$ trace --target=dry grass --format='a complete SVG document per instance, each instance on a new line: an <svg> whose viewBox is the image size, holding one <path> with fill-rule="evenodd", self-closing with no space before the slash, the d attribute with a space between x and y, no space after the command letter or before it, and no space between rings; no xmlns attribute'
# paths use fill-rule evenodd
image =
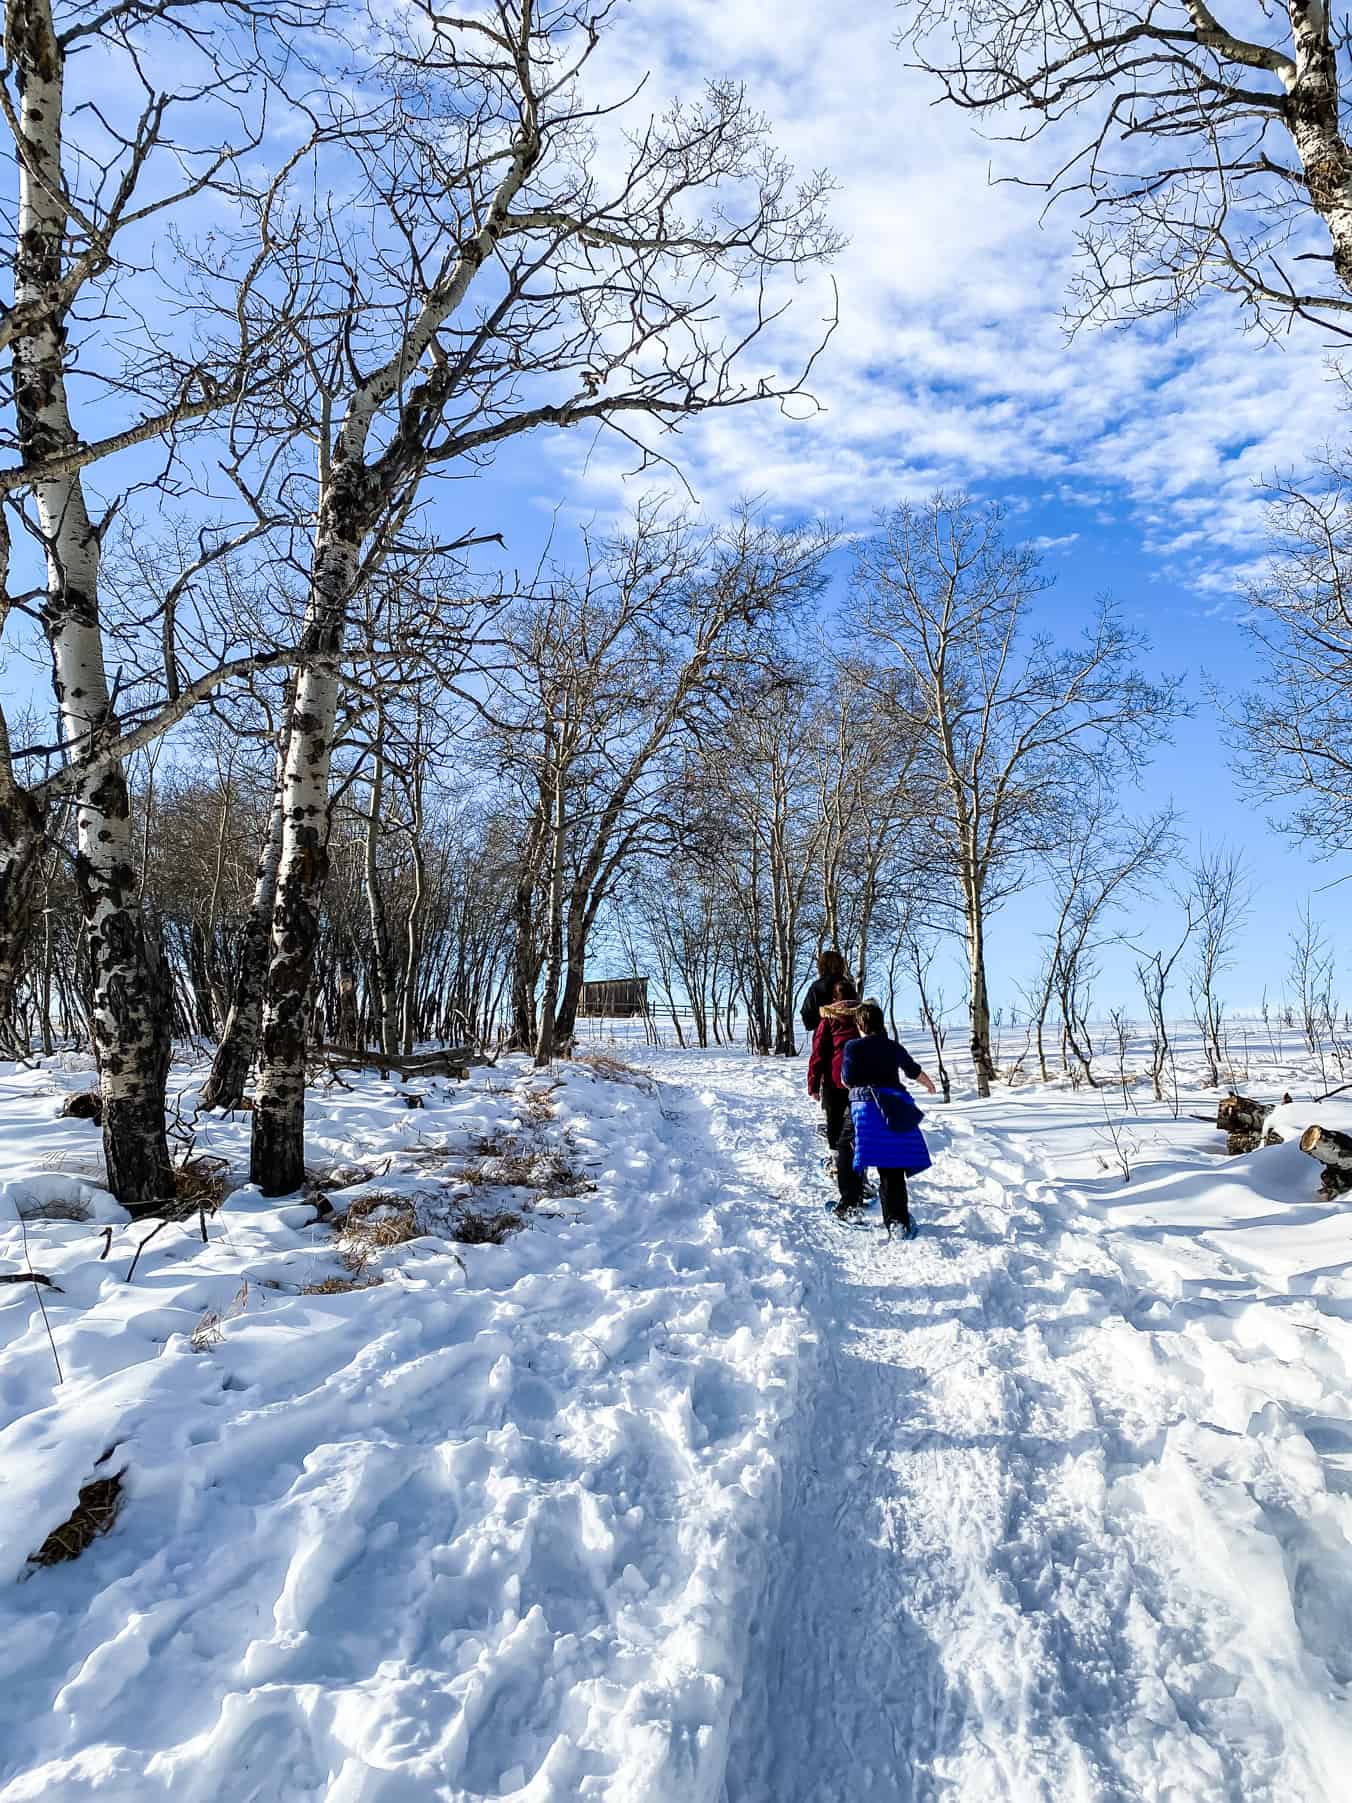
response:
<svg viewBox="0 0 1352 1803"><path fill-rule="evenodd" d="M349 1273L358 1280L365 1279L371 1262L380 1253L422 1237L429 1231L428 1224L413 1201L406 1196L375 1192L353 1200L344 1214L337 1221L339 1254Z"/></svg>
<svg viewBox="0 0 1352 1803"><path fill-rule="evenodd" d="M540 1127L555 1118L558 1109L553 1099L561 1085L558 1081L542 1088L534 1088L525 1092L522 1103L523 1120L530 1126Z"/></svg>
<svg viewBox="0 0 1352 1803"><path fill-rule="evenodd" d="M228 1160L210 1155L200 1154L186 1158L174 1169L175 1207L182 1210L185 1216L201 1212L212 1214L218 1210L231 1190Z"/></svg>
<svg viewBox="0 0 1352 1803"><path fill-rule="evenodd" d="M374 1192L353 1200L342 1217L339 1227L340 1238L359 1237L374 1247L381 1248L397 1245L419 1237L426 1231L414 1203L405 1196L379 1192Z"/></svg>
<svg viewBox="0 0 1352 1803"><path fill-rule="evenodd" d="M452 1238L463 1244L501 1244L512 1235L524 1229L527 1224L524 1214L513 1210L490 1212L463 1206L456 1211L451 1228Z"/></svg>
<svg viewBox="0 0 1352 1803"><path fill-rule="evenodd" d="M560 1154L551 1152L537 1160L534 1179L541 1197L558 1198L573 1198L594 1190L595 1186L585 1175Z"/></svg>
<svg viewBox="0 0 1352 1803"><path fill-rule="evenodd" d="M244 1279L232 1301L223 1309L209 1309L205 1311L193 1329L190 1339L193 1350L197 1352L208 1352L216 1349L224 1340L224 1323L246 1311L248 1305L249 1291L248 1279Z"/></svg>
<svg viewBox="0 0 1352 1803"><path fill-rule="evenodd" d="M393 1247L430 1235L470 1245L500 1244L529 1225L529 1205L497 1208L466 1200L457 1202L440 1189L416 1196L376 1192L356 1199L337 1223L339 1256L347 1272L303 1287L302 1294L339 1294L381 1283L381 1273L372 1267L378 1256ZM480 1183L505 1187L517 1177L537 1188L541 1180L580 1181L562 1162L517 1152L481 1161Z"/></svg>
<svg viewBox="0 0 1352 1803"><path fill-rule="evenodd" d="M592 1050L575 1055L574 1061L602 1079L635 1087L648 1094L655 1093L656 1085L650 1076L613 1054L599 1050Z"/></svg>
<svg viewBox="0 0 1352 1803"><path fill-rule="evenodd" d="M507 1148L468 1160L459 1174L459 1180L476 1187L489 1186L520 1188L531 1187L537 1162L537 1156L518 1148Z"/></svg>
<svg viewBox="0 0 1352 1803"><path fill-rule="evenodd" d="M49 1533L37 1551L29 1556L29 1564L46 1567L77 1558L95 1539L111 1530L119 1512L122 1498L122 1473L116 1473L108 1477L94 1480L81 1488L76 1507L68 1518Z"/></svg>
<svg viewBox="0 0 1352 1803"><path fill-rule="evenodd" d="M299 1294L307 1296L344 1294L379 1286L385 1281L379 1272L362 1271L345 1276L335 1275L300 1286Z"/></svg>
<svg viewBox="0 0 1352 1803"><path fill-rule="evenodd" d="M475 1158L466 1162L459 1174L459 1180L474 1187L495 1187L529 1189L542 1197L565 1197L581 1195L593 1186L561 1153L508 1146L489 1156Z"/></svg>
<svg viewBox="0 0 1352 1803"><path fill-rule="evenodd" d="M89 1221L92 1216L92 1209L89 1203L80 1199L56 1199L48 1201L29 1201L19 1198L16 1203L20 1218L26 1222L70 1222L81 1223Z"/></svg>

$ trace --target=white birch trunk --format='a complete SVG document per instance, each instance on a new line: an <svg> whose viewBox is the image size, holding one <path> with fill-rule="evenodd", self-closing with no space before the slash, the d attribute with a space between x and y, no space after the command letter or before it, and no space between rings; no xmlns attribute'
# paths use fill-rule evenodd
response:
<svg viewBox="0 0 1352 1803"><path fill-rule="evenodd" d="M561 751L555 762L550 849L550 876L548 896L548 945L534 1064L544 1068L554 1055L556 1024L564 946L564 909L566 828L564 759Z"/></svg>
<svg viewBox="0 0 1352 1803"><path fill-rule="evenodd" d="M995 1073L991 1050L991 1026L984 943L984 907L979 882L973 871L964 875L964 900L966 915L970 997L971 1052L979 1097L989 1097Z"/></svg>
<svg viewBox="0 0 1352 1803"><path fill-rule="evenodd" d="M1295 68L1286 82L1285 118L1307 182L1310 201L1324 221L1330 236L1335 273L1345 290L1352 292L1352 157L1341 130L1339 85L1336 49L1331 41L1328 12L1321 0L1288 0Z"/></svg>
<svg viewBox="0 0 1352 1803"><path fill-rule="evenodd" d="M237 978L224 1031L200 1099L203 1107L233 1110L241 1106L256 1054L267 973L270 937L283 842L283 794L286 765L286 739L285 732L275 760L272 803L267 830L256 868L254 895L240 953Z"/></svg>
<svg viewBox="0 0 1352 1803"><path fill-rule="evenodd" d="M383 719L379 727L370 782L369 813L365 846L364 877L373 944L376 1003L379 1013L377 1025L381 1052L392 1059L398 1055L397 1036L397 998L388 919L383 893L380 887L378 857L380 829L384 800Z"/></svg>
<svg viewBox="0 0 1352 1803"><path fill-rule="evenodd" d="M341 492L321 514L307 630L307 648L317 660L299 670L289 730L282 798L282 835L252 1127L251 1176L267 1195L288 1194L304 1182L306 1005L328 858L327 848L329 783L338 687L333 661L341 647L349 598L356 579L364 521L343 531L337 523L344 513Z"/></svg>
<svg viewBox="0 0 1352 1803"><path fill-rule="evenodd" d="M108 1186L126 1207L144 1207L173 1193L164 1104L169 1054L170 1010L157 926L145 914L138 899L127 783L121 765L112 765L75 790L77 855L76 870L93 971L91 1027L99 1067ZM49 568L45 617L62 740L79 757L116 729L106 674L98 608L100 542L87 511L79 475L32 485ZM15 280L15 305L40 307L60 282L67 221L62 166L63 52L55 34L49 0L9 0L6 19L7 48L20 80L19 210ZM78 444L64 384L65 316L50 311L15 346L15 397L22 457L30 465Z"/></svg>

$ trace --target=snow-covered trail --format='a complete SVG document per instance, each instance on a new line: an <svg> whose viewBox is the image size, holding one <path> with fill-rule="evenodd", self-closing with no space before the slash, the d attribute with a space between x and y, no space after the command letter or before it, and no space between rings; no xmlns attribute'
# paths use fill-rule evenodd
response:
<svg viewBox="0 0 1352 1803"><path fill-rule="evenodd" d="M829 1216L815 1112L800 1093L801 1068L704 1055L698 1065L662 1059L663 1076L695 1086L716 1137L750 1189L780 1195L784 1241L801 1263L816 1355L785 1453L783 1516L769 1598L755 1629L726 1782L726 1803L867 1803L871 1799L1265 1799L1306 1803L1341 1795L1352 1735L1344 1698L1350 1672L1346 1497L1329 1495L1308 1442L1272 1397L1291 1389L1291 1348L1235 1343L1194 1319L1178 1331L1167 1306L1127 1271L1097 1216L1055 1185L1033 1155L1004 1147L958 1109L931 1119L937 1167L915 1186L919 1239L887 1245L877 1224L845 1230Z"/></svg>

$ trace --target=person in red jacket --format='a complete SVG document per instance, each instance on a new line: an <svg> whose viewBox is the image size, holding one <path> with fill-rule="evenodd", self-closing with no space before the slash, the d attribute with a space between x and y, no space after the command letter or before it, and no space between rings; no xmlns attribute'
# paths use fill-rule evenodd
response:
<svg viewBox="0 0 1352 1803"><path fill-rule="evenodd" d="M837 1184L840 1197L837 1211L842 1213L859 1204L863 1195L863 1177L854 1171L849 1092L842 1080L842 1063L846 1045L860 1035L856 1015L859 998L857 989L847 976L835 982L832 1001L823 1007L814 1036L808 1068L808 1093L821 1100L826 1115L827 1143L835 1155Z"/></svg>

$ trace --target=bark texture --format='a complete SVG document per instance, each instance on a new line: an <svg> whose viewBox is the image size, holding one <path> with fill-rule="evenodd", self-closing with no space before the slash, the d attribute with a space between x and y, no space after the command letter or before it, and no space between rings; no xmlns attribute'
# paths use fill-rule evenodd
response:
<svg viewBox="0 0 1352 1803"><path fill-rule="evenodd" d="M1303 1132L1299 1142L1300 1150L1315 1159L1323 1166L1322 1193L1329 1197L1341 1196L1352 1190L1352 1135L1313 1124Z"/></svg>
<svg viewBox="0 0 1352 1803"><path fill-rule="evenodd" d="M37 906L43 836L41 811L31 797L11 778L7 757L0 767L0 1032L8 1038L13 1034L15 995Z"/></svg>
<svg viewBox="0 0 1352 1803"><path fill-rule="evenodd" d="M203 1107L236 1110L242 1105L256 1054L268 965L268 955L282 844L282 788L285 771L285 748L278 752L272 807L256 870L254 894L242 941L236 983L222 1037L200 1097Z"/></svg>
<svg viewBox="0 0 1352 1803"><path fill-rule="evenodd" d="M340 649L366 523L365 510L349 482L337 481L321 516L306 646L313 659L298 674L289 732L283 788L282 836L252 1128L251 1175L266 1195L288 1194L304 1181L306 1008L327 865L328 796L337 691L333 662Z"/></svg>
<svg viewBox="0 0 1352 1803"><path fill-rule="evenodd" d="M1283 113L1305 176L1310 202L1329 230L1334 270L1343 288L1352 295L1352 158L1341 129L1337 52L1332 40L1329 14L1321 0L1288 0L1295 67L1281 70L1287 89Z"/></svg>
<svg viewBox="0 0 1352 1803"><path fill-rule="evenodd" d="M128 793L123 768L115 763L76 785L76 873L92 969L91 1024L103 1099L103 1132L110 1190L126 1207L147 1207L173 1192L164 1111L170 1026L158 923L144 915L140 904ZM79 446L64 383L66 332L64 312L47 304L60 287L67 225L62 149L64 52L55 33L49 0L9 0L6 13L7 48L20 88L19 225L15 272L15 306L30 309L36 324L14 340L15 405L22 461L33 469ZM100 536L89 517L79 473L32 483L49 573L44 623L51 655L62 740L73 759L90 754L119 729L109 694L98 611Z"/></svg>

